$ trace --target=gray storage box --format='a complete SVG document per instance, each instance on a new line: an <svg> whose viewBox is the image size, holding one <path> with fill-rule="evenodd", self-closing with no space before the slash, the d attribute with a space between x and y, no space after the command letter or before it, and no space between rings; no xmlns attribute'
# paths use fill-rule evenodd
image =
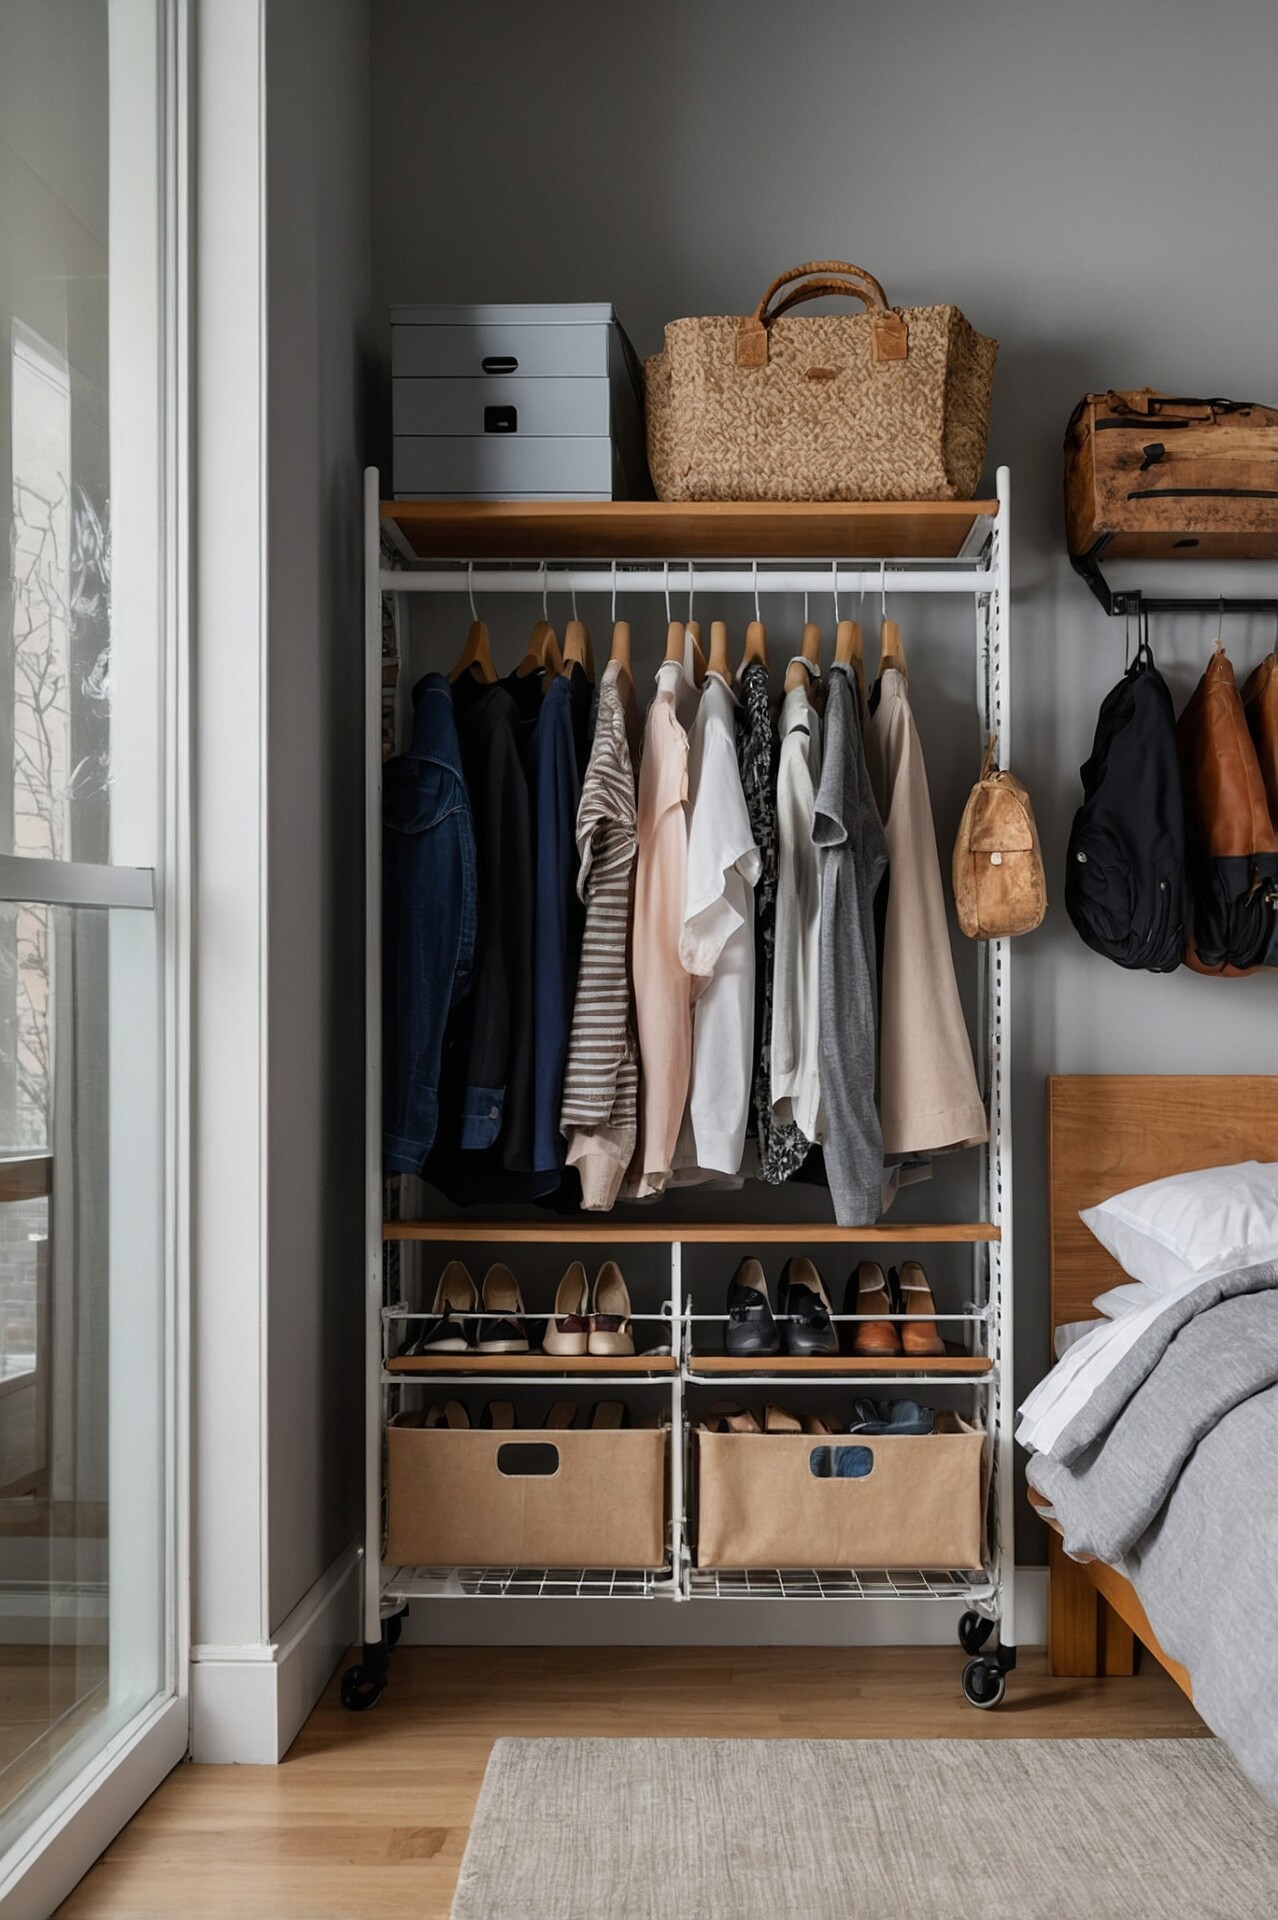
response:
<svg viewBox="0 0 1278 1920"><path fill-rule="evenodd" d="M609 304L392 307L392 388L395 498L566 499L652 498L644 441L641 368Z"/></svg>

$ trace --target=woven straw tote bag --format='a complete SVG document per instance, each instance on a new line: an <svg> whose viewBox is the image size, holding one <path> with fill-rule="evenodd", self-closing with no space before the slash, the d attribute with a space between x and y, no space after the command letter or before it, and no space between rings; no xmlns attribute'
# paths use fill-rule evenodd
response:
<svg viewBox="0 0 1278 1920"><path fill-rule="evenodd" d="M664 349L645 364L648 453L655 490L662 501L731 500L815 501L972 498L984 459L997 342L976 332L955 306L893 309L874 276L847 262L820 261L781 274L749 317L684 318L666 325ZM792 307L831 294L861 301L860 313L786 318Z"/></svg>

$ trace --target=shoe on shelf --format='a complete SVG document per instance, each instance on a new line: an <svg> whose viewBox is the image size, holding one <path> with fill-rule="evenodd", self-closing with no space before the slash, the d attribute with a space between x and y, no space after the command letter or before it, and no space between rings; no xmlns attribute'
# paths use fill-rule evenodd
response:
<svg viewBox="0 0 1278 1920"><path fill-rule="evenodd" d="M565 1431L574 1427L579 1409L574 1402L561 1402L553 1404L545 1419L544 1426L546 1430Z"/></svg>
<svg viewBox="0 0 1278 1920"><path fill-rule="evenodd" d="M618 1401L599 1401L594 1406L589 1424L592 1429L601 1430L617 1430L630 1427L632 1423L632 1414L630 1406Z"/></svg>
<svg viewBox="0 0 1278 1920"><path fill-rule="evenodd" d="M490 1401L484 1408L481 1425L486 1429L513 1430L517 1425L514 1403L507 1401Z"/></svg>
<svg viewBox="0 0 1278 1920"><path fill-rule="evenodd" d="M619 1357L633 1356L635 1352L630 1296L621 1270L614 1261L606 1261L600 1267L595 1281L588 1336L588 1352L592 1355Z"/></svg>
<svg viewBox="0 0 1278 1920"><path fill-rule="evenodd" d="M808 1357L837 1354L839 1350L838 1333L831 1317L831 1308L822 1277L814 1262L805 1257L792 1257L783 1268L778 1287L778 1313L786 1318L786 1350L790 1355Z"/></svg>
<svg viewBox="0 0 1278 1920"><path fill-rule="evenodd" d="M584 1356L588 1351L589 1321L589 1285L585 1267L580 1261L574 1261L565 1272L556 1291L553 1316L547 1323L543 1340L543 1349L546 1354L560 1356Z"/></svg>
<svg viewBox="0 0 1278 1920"><path fill-rule="evenodd" d="M437 1284L431 1320L427 1322L416 1342L406 1351L413 1356L469 1351L471 1346L471 1325L469 1317L474 1315L479 1305L479 1295L469 1271L461 1261L451 1260L445 1265Z"/></svg>
<svg viewBox="0 0 1278 1920"><path fill-rule="evenodd" d="M798 1418L785 1409L775 1404L765 1405L764 1425L764 1433L798 1434L802 1432L802 1424Z"/></svg>
<svg viewBox="0 0 1278 1920"><path fill-rule="evenodd" d="M888 1315L893 1311L887 1283L879 1263L862 1261L849 1277L845 1293L844 1312L857 1314ZM865 1357L891 1356L901 1353L901 1340L895 1323L885 1318L859 1322L854 1325L853 1353Z"/></svg>
<svg viewBox="0 0 1278 1920"><path fill-rule="evenodd" d="M725 1354L741 1357L775 1356L780 1350L780 1333L771 1307L766 1276L761 1262L756 1258L747 1258L740 1263L729 1284L727 1299L728 1322L724 1336Z"/></svg>
<svg viewBox="0 0 1278 1920"><path fill-rule="evenodd" d="M712 1402L702 1429L711 1433L757 1434L762 1431L756 1414L734 1402Z"/></svg>
<svg viewBox="0 0 1278 1920"><path fill-rule="evenodd" d="M447 1428L457 1430L469 1429L470 1425L469 1415L464 1405L456 1400L449 1400L442 1405L432 1404L429 1408L422 1423L427 1428Z"/></svg>
<svg viewBox="0 0 1278 1920"><path fill-rule="evenodd" d="M898 1289L898 1310L908 1316L901 1324L901 1341L906 1356L939 1356L945 1354L945 1346L934 1323L935 1303L925 1270L919 1260L908 1260L891 1276Z"/></svg>
<svg viewBox="0 0 1278 1920"><path fill-rule="evenodd" d="M482 1296L484 1318L480 1320L476 1349L479 1353L498 1354L529 1353L530 1345L525 1322L527 1312L519 1285L512 1271L502 1263L495 1263L485 1275Z"/></svg>

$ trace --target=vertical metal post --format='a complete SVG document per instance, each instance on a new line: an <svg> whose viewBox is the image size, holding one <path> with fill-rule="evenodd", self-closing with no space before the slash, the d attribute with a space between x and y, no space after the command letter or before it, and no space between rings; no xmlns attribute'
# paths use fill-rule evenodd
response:
<svg viewBox="0 0 1278 1920"><path fill-rule="evenodd" d="M682 1244L675 1239L670 1245L670 1279L671 1343L675 1366L672 1378L670 1452L671 1546L675 1599L686 1598L684 1580L684 1444L683 1373L686 1356L683 1351L684 1324L683 1319Z"/></svg>
<svg viewBox="0 0 1278 1920"><path fill-rule="evenodd" d="M382 1406L382 1238L381 1093L381 823L382 797L381 709L382 705L380 549L380 479L376 467L364 471L365 832L365 939L366 943L365 1030L366 1065L365 1178L365 1301L366 1359L365 1382L365 1545L363 1603L365 1641L375 1643L381 1636Z"/></svg>
<svg viewBox="0 0 1278 1920"><path fill-rule="evenodd" d="M1010 1099L1010 1052L1005 1024L1011 981L1011 941L1003 939L991 943L991 1080L990 1218L1000 1229L1000 1240L991 1246L991 1312L997 1340L995 1442L998 1452L997 1488L1001 1609L1000 1641L1005 1648L1016 1646L1015 1589L1015 1464L1013 1440L1013 1269L1012 1150ZM1011 752L1010 625L1010 474L1004 466L997 473L998 514L995 531L996 576L994 586L990 689L991 723L999 735L999 765L1008 766Z"/></svg>

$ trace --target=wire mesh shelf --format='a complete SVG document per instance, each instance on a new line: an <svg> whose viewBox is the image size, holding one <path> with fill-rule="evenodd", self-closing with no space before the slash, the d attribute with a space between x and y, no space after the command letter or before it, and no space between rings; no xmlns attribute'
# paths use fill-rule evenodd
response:
<svg viewBox="0 0 1278 1920"><path fill-rule="evenodd" d="M383 1566L382 1596L401 1601L432 1598L647 1599L673 1591L674 1583L670 1568L649 1570L639 1569L447 1568Z"/></svg>
<svg viewBox="0 0 1278 1920"><path fill-rule="evenodd" d="M798 1600L909 1599L930 1600L961 1599L972 1605L990 1590L989 1576L960 1571L805 1569L692 1570L689 1577L689 1597L693 1599L775 1599Z"/></svg>

